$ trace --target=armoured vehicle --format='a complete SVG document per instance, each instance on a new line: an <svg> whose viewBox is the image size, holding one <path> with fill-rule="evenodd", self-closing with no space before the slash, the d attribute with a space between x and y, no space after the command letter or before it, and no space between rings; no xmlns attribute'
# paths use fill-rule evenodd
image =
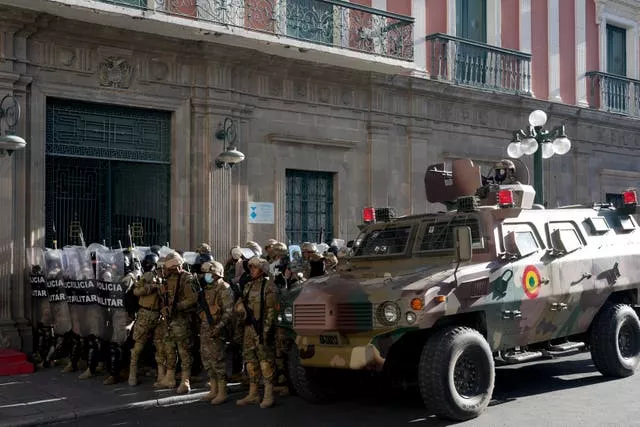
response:
<svg viewBox="0 0 640 427"><path fill-rule="evenodd" d="M637 316L640 260L640 230L636 217L637 193L626 190L621 205L599 204L549 209L533 204L535 192L528 182L526 167L507 160L496 165L494 176L483 177L478 166L466 159L453 161L451 171L444 171L444 163L428 167L425 178L427 200L446 204L447 212L391 218L383 222L375 221L375 209L367 208L362 216L365 220L350 259L337 273L307 281L293 303L293 324L297 343L289 363L291 380L300 396L311 402L323 401L341 386L335 375L350 370L373 370L385 373L391 378L414 378L427 410L441 418L464 420L479 416L488 405L493 393L496 364L514 364L590 350L595 367L605 376L624 377L632 375L640 362L640 323Z"/></svg>

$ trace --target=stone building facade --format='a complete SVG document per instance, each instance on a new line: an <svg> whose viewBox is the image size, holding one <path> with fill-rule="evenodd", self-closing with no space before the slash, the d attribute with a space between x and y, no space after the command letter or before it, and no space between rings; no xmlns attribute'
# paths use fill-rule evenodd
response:
<svg viewBox="0 0 640 427"><path fill-rule="evenodd" d="M29 141L26 149L0 159L0 330L16 348L31 349L30 302L25 260L27 247L47 245L47 144L52 125L47 106L59 100L139 108L167 112L170 122L169 234L171 247L188 250L205 240L211 243L217 258L224 258L230 247L251 240L262 242L271 237L286 241L287 170L326 172L331 179L332 236L350 239L356 237L362 209L367 206L392 206L400 215L439 210L443 207L426 203L424 177L427 165L466 156L487 164L504 157L513 130L526 126L529 112L538 108L548 112L551 125L564 123L574 146L568 155L555 157L546 162L546 197L550 205L599 200L637 184L640 172L638 164L640 122L622 116L515 95L491 93L398 73L388 74L281 57L236 46L187 41L67 19L15 8L2 8L0 27L0 95L12 94L18 99L24 113L16 132ZM216 167L214 160L224 146L214 135L227 117L237 124L238 146L247 160L230 169ZM250 202L271 202L275 208L273 224L253 224L248 216ZM133 190L129 197L140 197Z"/></svg>

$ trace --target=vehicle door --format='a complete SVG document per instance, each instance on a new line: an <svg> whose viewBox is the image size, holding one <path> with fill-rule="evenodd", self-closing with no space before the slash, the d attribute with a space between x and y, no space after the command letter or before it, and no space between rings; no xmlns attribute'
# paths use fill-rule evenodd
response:
<svg viewBox="0 0 640 427"><path fill-rule="evenodd" d="M593 255L586 246L587 242L583 233L577 223L570 221L551 221L546 224L546 237L549 248L547 254L553 293L546 310L553 314L553 324L547 325L547 329L538 329L535 334L539 341L555 338L568 336L578 330L578 321L583 311L581 300L594 286L593 267Z"/></svg>
<svg viewBox="0 0 640 427"><path fill-rule="evenodd" d="M533 223L523 222L521 223L504 223L501 227L502 246L504 251L500 256L508 262L503 268L498 271L498 277L492 277L492 287L494 294L494 298L503 298L501 313L503 338L500 348L511 348L528 344L531 337L544 319L547 302L552 296L552 291L545 273L544 258L546 253L544 244L540 234Z"/></svg>

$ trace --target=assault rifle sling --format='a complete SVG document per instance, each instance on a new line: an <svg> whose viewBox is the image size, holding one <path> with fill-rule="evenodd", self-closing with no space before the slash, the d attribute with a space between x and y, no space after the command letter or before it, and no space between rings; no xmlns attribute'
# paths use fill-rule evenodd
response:
<svg viewBox="0 0 640 427"><path fill-rule="evenodd" d="M263 277L261 285L261 297L260 301L261 319L259 320L255 319L254 313L247 304L245 297L247 296L242 296L241 300L246 313L246 325L251 325L258 336L259 340L259 344L263 345L264 341L263 333L264 301L264 290L267 279Z"/></svg>

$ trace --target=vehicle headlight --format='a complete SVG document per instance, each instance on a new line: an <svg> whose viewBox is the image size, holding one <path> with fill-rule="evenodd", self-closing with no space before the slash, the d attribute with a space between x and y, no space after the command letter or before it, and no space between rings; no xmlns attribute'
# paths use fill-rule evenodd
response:
<svg viewBox="0 0 640 427"><path fill-rule="evenodd" d="M413 324L416 320L416 314L412 312L407 312L406 315L406 320L408 324Z"/></svg>
<svg viewBox="0 0 640 427"><path fill-rule="evenodd" d="M385 324L392 325L398 322L401 314L400 309L395 303L391 302L387 302L381 305L380 313L380 320Z"/></svg>
<svg viewBox="0 0 640 427"><path fill-rule="evenodd" d="M293 322L293 310L291 306L289 306L284 309L284 319L288 322L290 323Z"/></svg>
<svg viewBox="0 0 640 427"><path fill-rule="evenodd" d="M277 321L278 323L282 323L283 322L283 318L282 314L278 314L277 317Z"/></svg>

